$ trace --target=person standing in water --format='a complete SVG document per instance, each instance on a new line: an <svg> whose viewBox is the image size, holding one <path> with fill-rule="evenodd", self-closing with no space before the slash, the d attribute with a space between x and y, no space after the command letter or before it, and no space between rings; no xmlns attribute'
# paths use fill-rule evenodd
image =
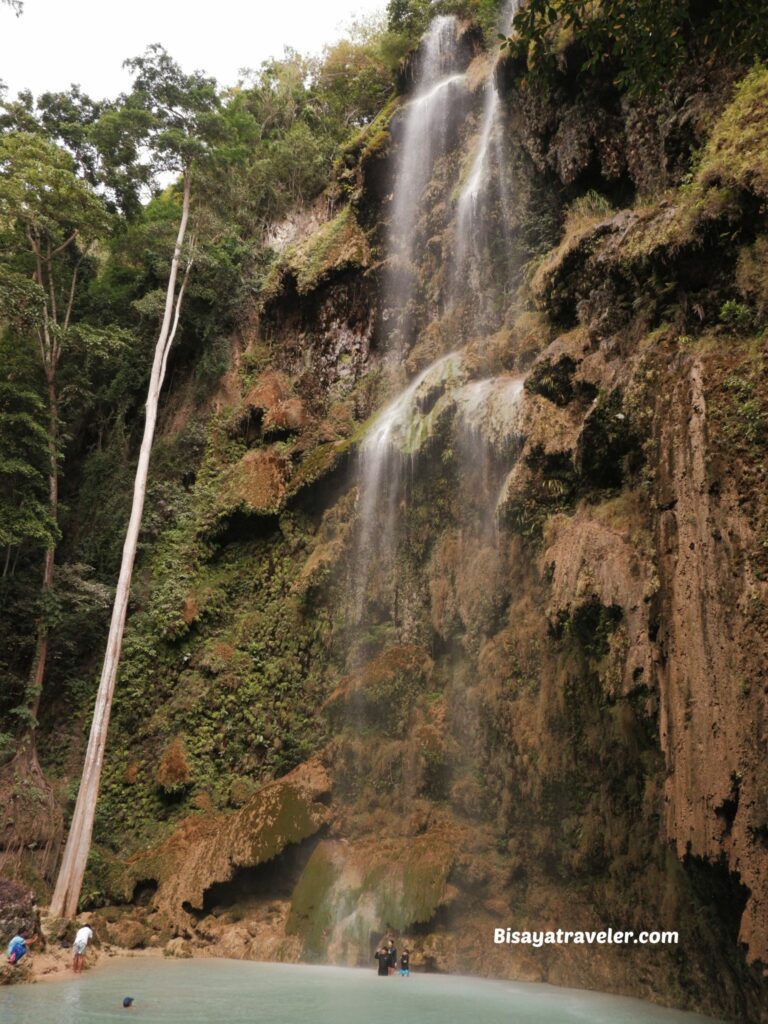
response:
<svg viewBox="0 0 768 1024"><path fill-rule="evenodd" d="M377 949L374 955L378 962L378 976L388 976L389 972L390 955L387 947L384 945Z"/></svg>
<svg viewBox="0 0 768 1024"><path fill-rule="evenodd" d="M406 947L402 953L400 959L400 976L405 977L409 977L410 973L409 961L410 959L410 952Z"/></svg>
<svg viewBox="0 0 768 1024"><path fill-rule="evenodd" d="M389 957L388 968L388 975L395 975L397 968L397 950L393 940L389 938L387 945Z"/></svg>
<svg viewBox="0 0 768 1024"><path fill-rule="evenodd" d="M82 973L86 951L89 943L93 936L93 931L89 926L85 925L78 930L75 936L73 947L73 971L77 974Z"/></svg>

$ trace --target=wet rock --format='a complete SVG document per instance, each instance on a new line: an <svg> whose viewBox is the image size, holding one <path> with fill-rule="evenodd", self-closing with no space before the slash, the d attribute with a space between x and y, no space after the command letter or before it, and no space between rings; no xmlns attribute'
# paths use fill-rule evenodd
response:
<svg viewBox="0 0 768 1024"><path fill-rule="evenodd" d="M330 959L338 963L370 963L370 935L388 927L402 933L411 925L431 921L445 893L448 877L455 854L452 836L434 834L402 840L365 841L358 844L324 841L316 848L294 892L286 928L287 934L300 937L305 960Z"/></svg>
<svg viewBox="0 0 768 1024"><path fill-rule="evenodd" d="M3 962L0 962L0 986L24 983L34 981L34 971L29 957L25 957L18 965L13 965L6 963L3 957Z"/></svg>
<svg viewBox="0 0 768 1024"><path fill-rule="evenodd" d="M107 932L110 942L117 946L127 949L135 949L144 948L150 944L151 933L147 926L138 919L128 917L107 926Z"/></svg>
<svg viewBox="0 0 768 1024"><path fill-rule="evenodd" d="M374 659L342 680L341 684L326 701L324 708L334 721L341 716L361 716L387 735L402 735L407 728L410 712L415 701L427 684L432 670L432 663L427 653L416 645L403 645L386 649Z"/></svg>
<svg viewBox="0 0 768 1024"><path fill-rule="evenodd" d="M276 856L289 844L297 843L314 834L328 822L330 814L325 802L330 788L330 780L321 762L316 758L302 765L281 779L263 787L237 811L228 815L202 815L184 820L159 849L138 855L127 866L128 879L156 879L158 887L151 906L165 915L169 924L183 929L189 924L189 909L202 910L205 891L215 884L230 880L238 868L258 865Z"/></svg>
<svg viewBox="0 0 768 1024"><path fill-rule="evenodd" d="M192 958L192 944L181 937L177 937L168 941L164 948L164 955L171 958L182 959Z"/></svg>

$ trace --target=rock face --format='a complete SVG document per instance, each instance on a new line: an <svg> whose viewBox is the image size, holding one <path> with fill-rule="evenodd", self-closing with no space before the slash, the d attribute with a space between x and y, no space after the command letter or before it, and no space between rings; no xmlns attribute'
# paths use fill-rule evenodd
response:
<svg viewBox="0 0 768 1024"><path fill-rule="evenodd" d="M713 457L707 435L711 419L706 386L707 366L695 360L670 393L668 417L659 441L665 453L659 480L661 510L657 526L660 584L660 732L668 771L665 789L665 828L681 857L692 856L713 862L723 857L750 892L738 932L754 963L768 959L768 878L766 874L766 798L768 779L763 756L766 721L765 681L768 676L768 644L759 611L768 594L762 568L753 555L760 545L742 511L743 496L731 474L714 473L707 463Z"/></svg>
<svg viewBox="0 0 768 1024"><path fill-rule="evenodd" d="M177 929L187 924L189 911L202 910L205 892L215 885L228 882L238 869L255 867L276 858L289 844L297 844L315 834L328 822L329 814L325 801L329 794L330 782L323 766L317 761L302 765L293 772L260 790L233 815L189 819L181 824L160 849L136 857L128 865L129 879L151 881L158 885L151 905ZM126 939L116 932L114 942L131 947L145 943Z"/></svg>
<svg viewBox="0 0 768 1024"><path fill-rule="evenodd" d="M29 935L40 934L40 915L36 903L36 897L33 891L7 879L0 878L0 936L6 944L11 937L21 931L25 931Z"/></svg>
<svg viewBox="0 0 768 1024"><path fill-rule="evenodd" d="M365 964L390 930L422 969L464 971L622 992L751 1023L768 1021L768 779L765 766L768 575L765 457L768 429L766 374L768 73L755 69L725 106L722 84L680 80L656 108L630 102L588 77L576 98L567 76L548 90L520 90L503 63L498 69L501 148L514 175L514 201L484 205L491 251L508 251L502 231L519 240L519 256L490 269L481 302L451 278L455 198L476 150L483 89L466 90L466 122L435 166L417 213L415 256L408 267L385 267L386 219L398 143L396 104L359 139L333 186L334 209L296 220L280 244L259 312L245 327L235 395L211 418L200 462L179 475L179 516L156 542L127 638L98 827L93 887L111 905L97 911L113 941L164 947L170 956L213 955ZM493 927L677 930L679 946L509 948L492 945ZM396 271L409 278L409 309L396 351L388 351L386 277ZM460 38L467 62L478 46L471 31ZM669 193L639 201L653 182Z"/></svg>

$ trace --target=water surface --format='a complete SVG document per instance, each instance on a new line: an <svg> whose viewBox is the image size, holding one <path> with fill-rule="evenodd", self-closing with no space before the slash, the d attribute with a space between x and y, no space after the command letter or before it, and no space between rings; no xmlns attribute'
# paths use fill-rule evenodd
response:
<svg viewBox="0 0 768 1024"><path fill-rule="evenodd" d="M222 960L173 961L139 958L114 961L77 979L0 989L0 1020L5 1024L107 1024L112 1021L136 1020L149 1024L347 1024L597 1024L701 1024L712 1019L664 1009L635 1000L542 985L493 981L442 975L413 975L409 978L379 978L375 972L331 967L301 966ZM121 1008L124 995L135 997L135 1007L129 1011Z"/></svg>

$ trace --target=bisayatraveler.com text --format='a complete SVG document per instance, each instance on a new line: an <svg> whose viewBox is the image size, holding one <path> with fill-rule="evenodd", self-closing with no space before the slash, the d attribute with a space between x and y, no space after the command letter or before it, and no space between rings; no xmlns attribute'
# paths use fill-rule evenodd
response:
<svg viewBox="0 0 768 1024"><path fill-rule="evenodd" d="M504 928L494 928L494 944L525 945L539 948L545 945L581 944L588 945L676 945L679 940L678 931L649 931L617 930L610 928L598 931L584 930L514 930L510 927Z"/></svg>

